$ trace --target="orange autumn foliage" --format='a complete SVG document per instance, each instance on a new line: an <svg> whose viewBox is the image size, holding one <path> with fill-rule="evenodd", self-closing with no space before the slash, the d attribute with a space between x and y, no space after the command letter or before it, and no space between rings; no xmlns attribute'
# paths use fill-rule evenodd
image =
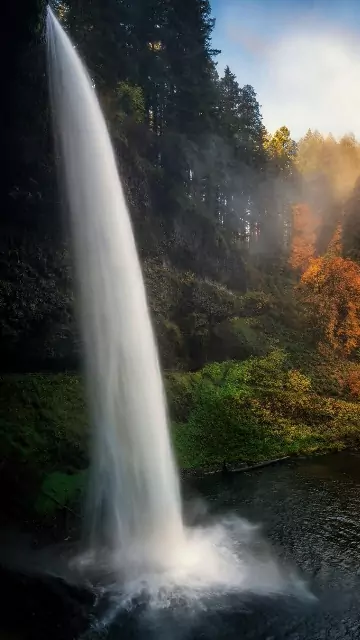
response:
<svg viewBox="0 0 360 640"><path fill-rule="evenodd" d="M316 323L323 335L324 340L333 348L348 354L360 347L360 266L351 260L338 257L325 256L311 260L308 268L302 276L300 286L304 302L308 304L313 312Z"/></svg>
<svg viewBox="0 0 360 640"><path fill-rule="evenodd" d="M340 224L338 224L332 237L328 246L327 255L332 257L341 256L342 252L342 228Z"/></svg>
<svg viewBox="0 0 360 640"><path fill-rule="evenodd" d="M305 204L297 204L293 209L293 225L291 251L289 261L290 266L295 270L305 271L314 255L316 238L316 232L318 225L318 221L309 206Z"/></svg>
<svg viewBox="0 0 360 640"><path fill-rule="evenodd" d="M359 398L360 396L360 371L357 369L352 369L347 376L346 385L351 396L355 398Z"/></svg>

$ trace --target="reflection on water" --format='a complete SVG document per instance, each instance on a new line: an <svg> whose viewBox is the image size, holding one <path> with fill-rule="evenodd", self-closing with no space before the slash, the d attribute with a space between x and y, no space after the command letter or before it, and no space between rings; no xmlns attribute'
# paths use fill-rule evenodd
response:
<svg viewBox="0 0 360 640"><path fill-rule="evenodd" d="M341 640L360 640L360 554L358 550L360 538L359 510L360 502L360 461L358 456L349 454L290 461L275 466L230 476L226 480L216 476L193 480L185 485L186 511L188 520L209 527L215 522L226 521L226 513L260 526L259 547L252 545L253 556L271 546L271 558L276 558L276 567L281 571L289 571L288 567L297 567L300 576L316 596L314 601L285 593L252 593L248 589L226 593L209 593L201 601L203 606L192 606L191 599L179 599L168 608L149 607L147 598L142 593L126 607L114 608L114 602L119 603L125 594L113 591L110 601L108 596L99 599L93 619L88 619L87 630L77 635L70 630L68 636L60 636L65 640L76 638L83 640L106 638L110 640L144 639L151 640L226 640L316 640L320 639ZM111 611L115 614L108 629L100 628L96 623ZM42 620L41 606L29 623ZM259 576L248 574L248 584L255 580L259 586ZM61 637L54 634L55 627L50 629L48 637ZM33 634L18 639L40 637ZM208 514L204 508L204 500L209 506ZM268 583L266 592L272 591ZM19 613L22 603L17 603ZM53 619L56 626L56 614Z"/></svg>

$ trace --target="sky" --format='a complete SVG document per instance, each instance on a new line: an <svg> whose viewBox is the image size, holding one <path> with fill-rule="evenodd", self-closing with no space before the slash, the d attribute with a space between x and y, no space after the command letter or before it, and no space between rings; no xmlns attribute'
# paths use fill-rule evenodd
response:
<svg viewBox="0 0 360 640"><path fill-rule="evenodd" d="M360 140L360 0L211 0L212 13L216 20L212 41L213 47L223 51L217 58L220 76L226 64L235 73L240 85L250 84L254 87L261 105L264 125L271 132L284 125L288 126L294 139L299 139L309 128L317 129L324 134L331 132L336 138L352 131Z"/></svg>

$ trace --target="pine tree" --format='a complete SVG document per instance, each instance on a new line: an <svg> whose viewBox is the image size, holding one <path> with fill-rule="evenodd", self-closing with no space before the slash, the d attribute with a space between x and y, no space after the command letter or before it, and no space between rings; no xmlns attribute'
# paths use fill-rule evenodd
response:
<svg viewBox="0 0 360 640"><path fill-rule="evenodd" d="M292 140L290 132L286 126L282 126L270 138L267 144L267 149L273 164L274 171L283 177L288 176L292 174L296 155L296 143Z"/></svg>

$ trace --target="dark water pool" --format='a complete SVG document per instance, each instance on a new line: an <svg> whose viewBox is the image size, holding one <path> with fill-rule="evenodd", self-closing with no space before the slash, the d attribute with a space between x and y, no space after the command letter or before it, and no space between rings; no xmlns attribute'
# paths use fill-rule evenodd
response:
<svg viewBox="0 0 360 640"><path fill-rule="evenodd" d="M307 459L300 459L227 477L211 476L185 483L185 496L191 505L205 498L210 516L221 519L224 513L233 513L253 523L261 523L261 537L270 543L271 554L283 571L290 571L296 566L299 577L307 583L307 589L316 597L302 598L286 594L270 595L243 591L217 597L209 593L202 606L193 607L187 603L160 610L150 610L143 602L120 612L107 629L94 629L90 616L88 629L79 631L76 626L68 625L56 636L65 640L94 638L167 640L246 639L278 640L285 639L339 639L360 640L360 456L353 454L341 454ZM35 637L32 630L42 615L38 607L31 620L29 613L28 630L15 638L23 639ZM107 610L108 603L105 598L92 613L93 621ZM52 639L58 622L55 613L47 637ZM18 614L21 618L22 604L18 602ZM61 616L69 615L63 607Z"/></svg>

